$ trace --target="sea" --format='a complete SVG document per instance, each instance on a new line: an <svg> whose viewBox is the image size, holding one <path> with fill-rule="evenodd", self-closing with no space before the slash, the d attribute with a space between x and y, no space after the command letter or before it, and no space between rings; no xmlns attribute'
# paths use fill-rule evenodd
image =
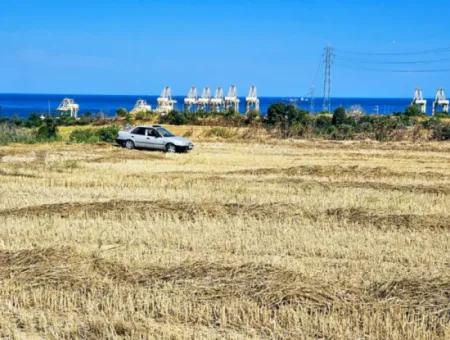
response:
<svg viewBox="0 0 450 340"><path fill-rule="evenodd" d="M117 109L120 108L132 109L137 99L144 99L155 109L158 96L134 95L91 95L69 94L0 94L0 117L9 117L27 118L31 113L46 114L56 114L56 110L62 100L67 97L73 98L80 107L80 115L89 112L95 115L101 115L105 117L114 117ZM365 114L380 114L384 115L403 111L411 102L411 98L331 98L331 105L332 110L340 106L349 109L360 108ZM319 98L285 97L260 97L260 111L265 114L271 104L280 103L293 104L300 108L314 112L318 112L322 111L323 99ZM175 96L173 97L177 102L176 106L178 110L183 110L184 96ZM245 98L240 98L240 112L245 112ZM427 113L431 114L431 106L434 99L428 99Z"/></svg>

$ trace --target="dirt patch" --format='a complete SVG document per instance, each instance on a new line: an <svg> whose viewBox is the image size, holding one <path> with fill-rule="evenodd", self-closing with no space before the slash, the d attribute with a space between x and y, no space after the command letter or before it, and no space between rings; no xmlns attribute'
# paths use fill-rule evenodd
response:
<svg viewBox="0 0 450 340"><path fill-rule="evenodd" d="M365 225L369 224L378 227L392 226L413 229L450 229L450 216L438 215L425 215L403 214L394 214L382 215L369 212L360 208L351 208L347 209L341 208L331 209L326 211L326 215L335 217L339 220L345 220L354 223Z"/></svg>

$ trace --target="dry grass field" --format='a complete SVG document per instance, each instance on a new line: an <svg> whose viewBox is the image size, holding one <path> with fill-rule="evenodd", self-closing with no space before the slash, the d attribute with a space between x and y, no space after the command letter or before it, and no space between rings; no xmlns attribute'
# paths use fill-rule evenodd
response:
<svg viewBox="0 0 450 340"><path fill-rule="evenodd" d="M195 152L175 155L146 151L129 151L109 145L70 145L62 143L0 147L0 337L21 339L98 338L191 338L393 339L450 339L450 143L396 143L308 141L228 142L197 139Z"/></svg>

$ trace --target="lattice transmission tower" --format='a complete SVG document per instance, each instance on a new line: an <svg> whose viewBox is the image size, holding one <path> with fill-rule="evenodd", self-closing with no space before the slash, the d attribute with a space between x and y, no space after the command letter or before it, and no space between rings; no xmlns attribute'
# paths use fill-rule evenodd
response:
<svg viewBox="0 0 450 340"><path fill-rule="evenodd" d="M333 62L334 56L334 51L331 46L327 46L324 50L323 58L324 62L324 76L323 99L323 105L322 109L326 112L331 112L331 93L332 87L331 70Z"/></svg>

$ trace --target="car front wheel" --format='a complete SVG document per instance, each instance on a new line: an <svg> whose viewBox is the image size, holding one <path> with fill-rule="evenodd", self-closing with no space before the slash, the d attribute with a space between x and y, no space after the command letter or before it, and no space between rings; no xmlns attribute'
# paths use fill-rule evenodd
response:
<svg viewBox="0 0 450 340"><path fill-rule="evenodd" d="M127 140L125 143L125 147L130 150L135 148L135 145L133 141L131 140Z"/></svg>
<svg viewBox="0 0 450 340"><path fill-rule="evenodd" d="M170 153L174 153L176 152L176 148L174 144L173 144L170 143L166 145L166 152Z"/></svg>

